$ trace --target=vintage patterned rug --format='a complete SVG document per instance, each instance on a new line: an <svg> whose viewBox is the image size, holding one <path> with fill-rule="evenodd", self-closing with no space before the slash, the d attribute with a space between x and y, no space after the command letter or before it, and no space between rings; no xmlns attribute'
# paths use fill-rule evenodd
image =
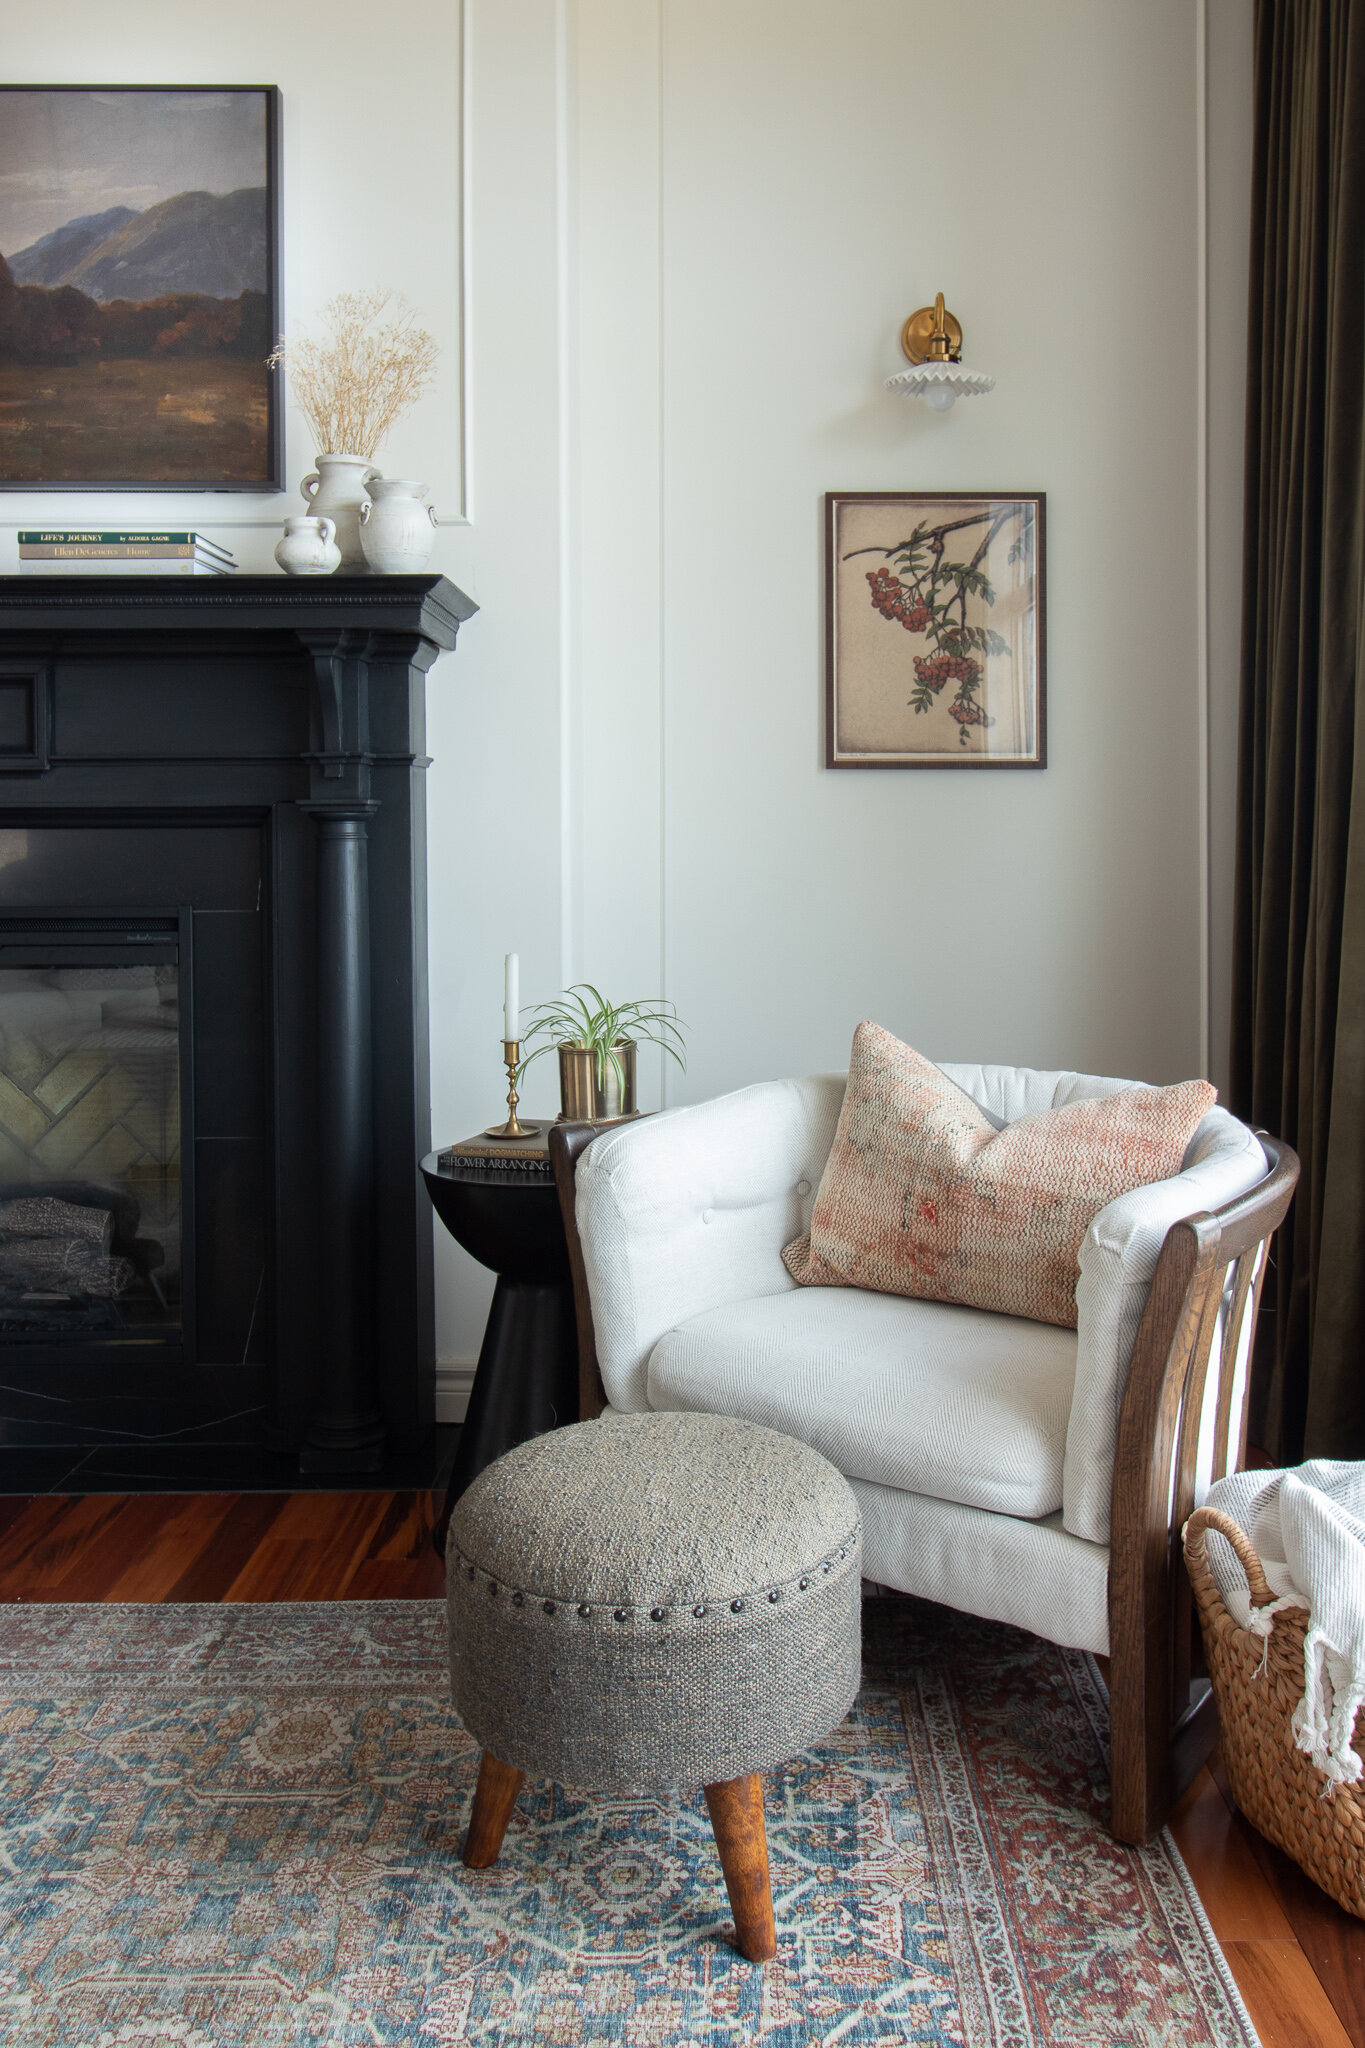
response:
<svg viewBox="0 0 1365 2048"><path fill-rule="evenodd" d="M867 1603L867 1683L852 1717L830 1740L770 1781L768 1822L781 1953L765 1970L748 1965L727 1945L728 1909L703 1805L582 1799L545 1785L523 1795L498 1868L475 1877L457 1861L477 1755L444 1702L443 1608L434 1602L261 1606L3 1606L0 1619L0 2040L17 2048L438 2048L438 2044L525 2043L537 2048L727 2048L753 2042L792 2048L1245 2048L1256 2040L1170 1841L1134 1853L1105 1834L1104 1696L1091 1662L1010 1631L896 1597Z"/></svg>

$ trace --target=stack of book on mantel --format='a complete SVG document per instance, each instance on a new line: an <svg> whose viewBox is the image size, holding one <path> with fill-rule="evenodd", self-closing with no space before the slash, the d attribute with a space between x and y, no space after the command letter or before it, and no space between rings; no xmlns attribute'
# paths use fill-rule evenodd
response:
<svg viewBox="0 0 1365 2048"><path fill-rule="evenodd" d="M236 569L235 559L221 545L192 530L158 532L33 530L18 532L20 573L53 574L118 574L191 576L231 574Z"/></svg>

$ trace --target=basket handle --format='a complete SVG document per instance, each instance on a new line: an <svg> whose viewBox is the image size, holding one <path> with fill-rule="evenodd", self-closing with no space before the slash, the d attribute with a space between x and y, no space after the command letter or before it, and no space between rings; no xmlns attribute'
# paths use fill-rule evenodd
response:
<svg viewBox="0 0 1365 2048"><path fill-rule="evenodd" d="M1221 1596L1207 1560L1206 1537L1210 1529L1223 1537L1233 1549L1246 1575L1252 1605L1258 1608L1272 1604L1276 1597L1267 1581L1257 1552L1241 1526L1219 1509L1201 1506L1187 1521L1184 1532L1184 1549L1187 1567L1201 1606L1211 1600L1221 1605Z"/></svg>

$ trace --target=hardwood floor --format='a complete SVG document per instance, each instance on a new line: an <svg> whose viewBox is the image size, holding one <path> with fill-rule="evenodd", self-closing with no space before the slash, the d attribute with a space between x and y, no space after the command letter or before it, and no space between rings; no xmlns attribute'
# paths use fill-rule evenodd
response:
<svg viewBox="0 0 1365 2048"><path fill-rule="evenodd" d="M1173 1817L1172 1830L1265 2048L1360 2048L1365 2041L1365 1925L1340 1910L1280 1852L1253 1831L1233 1807L1216 1757L1212 1769L1201 1772Z"/></svg>
<svg viewBox="0 0 1365 2048"><path fill-rule="evenodd" d="M430 1531L443 1498L430 1492L312 1492L290 1494L118 1495L0 1497L0 1601L252 1601L427 1597L444 1592L444 1567L432 1549Z"/></svg>
<svg viewBox="0 0 1365 2048"><path fill-rule="evenodd" d="M431 1597L444 1590L444 1568L431 1547L430 1532L442 1498L431 1492L311 1492L288 1494L0 1496L0 1601L251 1601ZM1235 1812L1217 1759L1191 1786L1172 1823L1177 1841L1266 2048L1365 2048L1365 1925L1342 1912Z"/></svg>

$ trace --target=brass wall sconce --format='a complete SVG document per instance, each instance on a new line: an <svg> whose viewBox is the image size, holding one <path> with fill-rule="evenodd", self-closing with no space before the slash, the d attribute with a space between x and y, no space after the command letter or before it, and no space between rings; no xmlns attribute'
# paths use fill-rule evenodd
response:
<svg viewBox="0 0 1365 2048"><path fill-rule="evenodd" d="M905 322L901 335L901 347L913 367L887 379L886 390L908 397L923 397L929 409L946 413L959 397L979 396L994 389L995 378L967 368L961 363L962 329L956 317L945 309L943 293L938 293L933 307L922 307Z"/></svg>

